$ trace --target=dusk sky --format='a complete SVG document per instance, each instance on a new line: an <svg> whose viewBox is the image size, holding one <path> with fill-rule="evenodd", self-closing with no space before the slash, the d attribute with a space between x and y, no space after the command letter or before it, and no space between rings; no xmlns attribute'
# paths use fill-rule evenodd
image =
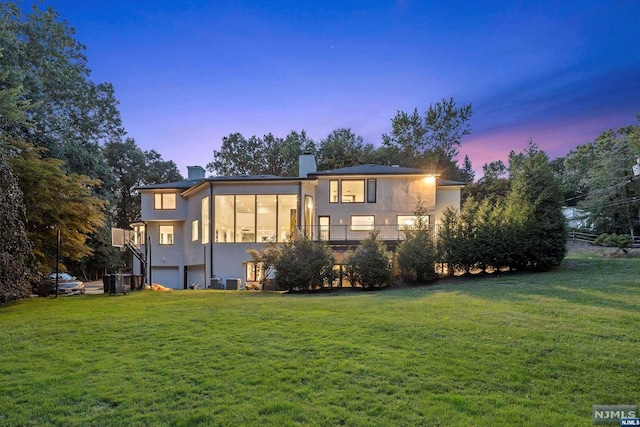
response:
<svg viewBox="0 0 640 427"><path fill-rule="evenodd" d="M430 104L451 96L460 105L472 103L475 113L471 121L472 134L463 139L459 161L468 153L476 171L486 162L506 158L510 150L520 151L530 138L553 158L564 155L577 145L591 141L604 130L638 123L634 115L640 112L640 1L571 1L561 2L483 1L438 2L405 0L389 1L149 1L75 1L55 0L44 3L52 6L77 30L77 39L85 45L93 80L113 83L126 130L143 150L155 149L167 160L174 160L184 176L188 165L207 165L224 136L237 131L248 137L270 133L283 137L292 130L305 130L316 142L324 138L335 128L346 127L378 146L397 110L424 112Z"/></svg>

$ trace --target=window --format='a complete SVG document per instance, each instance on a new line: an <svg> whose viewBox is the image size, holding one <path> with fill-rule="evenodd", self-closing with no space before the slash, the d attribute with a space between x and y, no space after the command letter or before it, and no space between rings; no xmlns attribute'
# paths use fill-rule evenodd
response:
<svg viewBox="0 0 640 427"><path fill-rule="evenodd" d="M286 241L298 226L298 195L216 195L214 199L214 242L219 243L246 242L257 242Z"/></svg>
<svg viewBox="0 0 640 427"><path fill-rule="evenodd" d="M341 180L341 203L363 203L365 199L365 180Z"/></svg>
<svg viewBox="0 0 640 427"><path fill-rule="evenodd" d="M249 261L246 265L246 282L259 282L264 280L264 274L262 264L257 264Z"/></svg>
<svg viewBox="0 0 640 427"><path fill-rule="evenodd" d="M154 210L172 210L176 209L176 193L154 193Z"/></svg>
<svg viewBox="0 0 640 427"><path fill-rule="evenodd" d="M339 199L338 190L338 180L330 180L329 183L329 202L332 203L338 203Z"/></svg>
<svg viewBox="0 0 640 427"><path fill-rule="evenodd" d="M209 214L210 208L210 201L209 197L204 197L201 201L201 207L202 229L202 244L206 244L209 243L210 225L210 218Z"/></svg>
<svg viewBox="0 0 640 427"><path fill-rule="evenodd" d="M319 239L321 240L325 240L325 241L330 239L330 217L328 216L321 216L317 219L319 219Z"/></svg>
<svg viewBox="0 0 640 427"><path fill-rule="evenodd" d="M374 229L374 216L351 216L351 231L370 231Z"/></svg>
<svg viewBox="0 0 640 427"><path fill-rule="evenodd" d="M418 224L418 217L414 215L397 215L397 222L398 230L414 229ZM428 226L430 221L429 215L421 217L422 224Z"/></svg>
<svg viewBox="0 0 640 427"><path fill-rule="evenodd" d="M236 214L236 235L235 242L256 242L256 222L255 195L237 195L235 200Z"/></svg>
<svg viewBox="0 0 640 427"><path fill-rule="evenodd" d="M278 216L277 220L278 228L278 234L277 239L281 242L287 241L294 233L298 225L298 195L278 195Z"/></svg>
<svg viewBox="0 0 640 427"><path fill-rule="evenodd" d="M215 211L215 242L234 242L234 231L235 225L234 220L235 200L233 195L216 195L214 203Z"/></svg>
<svg viewBox="0 0 640 427"><path fill-rule="evenodd" d="M257 207L257 242L276 242L277 218L277 201L278 199L276 195L258 195L256 199Z"/></svg>
<svg viewBox="0 0 640 427"><path fill-rule="evenodd" d="M197 220L193 220L192 223L191 227L192 241L195 242L198 240L199 225L199 221Z"/></svg>
<svg viewBox="0 0 640 427"><path fill-rule="evenodd" d="M170 226L164 225L165 226L161 225L159 227L159 244L162 245L173 245L174 243L174 228L171 224Z"/></svg>
<svg viewBox="0 0 640 427"><path fill-rule="evenodd" d="M367 203L376 203L376 199L377 185L376 179L368 179L367 182Z"/></svg>
<svg viewBox="0 0 640 427"><path fill-rule="evenodd" d="M311 234L313 222L313 212L314 208L313 201L313 197L309 196L310 195L305 195L305 204L304 208L305 218L305 229L307 233L307 237L312 238Z"/></svg>

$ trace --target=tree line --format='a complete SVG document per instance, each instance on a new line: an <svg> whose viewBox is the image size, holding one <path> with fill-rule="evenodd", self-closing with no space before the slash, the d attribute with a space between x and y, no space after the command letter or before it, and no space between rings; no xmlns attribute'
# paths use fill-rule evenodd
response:
<svg viewBox="0 0 640 427"><path fill-rule="evenodd" d="M457 165L457 157L463 136L471 134L470 121L473 113L472 104L458 106L452 97L430 105L422 116L416 108L411 114L399 110L391 120L391 131L382 135L378 148L348 128L336 128L320 141L314 141L303 131L293 131L284 137L277 137L270 133L262 137L252 136L247 138L238 132L223 137L220 150L213 150L213 161L207 164L207 170L216 175L255 175L298 176L298 156L302 153L315 153L319 170L329 170L370 163L420 168L439 173L442 178L470 182L475 178L470 159L466 155L461 168Z"/></svg>

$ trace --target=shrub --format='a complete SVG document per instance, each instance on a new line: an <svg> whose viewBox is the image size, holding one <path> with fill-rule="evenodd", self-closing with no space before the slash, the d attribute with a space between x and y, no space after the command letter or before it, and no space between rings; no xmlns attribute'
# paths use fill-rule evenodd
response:
<svg viewBox="0 0 640 427"><path fill-rule="evenodd" d="M284 243L280 249L280 253L273 261L273 265L275 269L275 278L279 287L289 290L293 290L298 288L305 289L310 289L323 286L327 280L332 276L332 269L334 262L333 253L326 242L309 240L306 236Z"/></svg>
<svg viewBox="0 0 640 427"><path fill-rule="evenodd" d="M352 271L354 276L363 288L379 287L387 285L389 282L391 273L390 256L385 244L380 240L378 231L377 230L370 233L370 237L362 241L359 245L350 255L347 262L348 266L347 269Z"/></svg>
<svg viewBox="0 0 640 427"><path fill-rule="evenodd" d="M627 236L614 233L610 234L604 233L598 236L594 242L594 246L595 245L603 247L602 254L606 256L615 256L620 254L620 252L627 254L629 249L631 248L631 239ZM603 248L609 248L608 250Z"/></svg>

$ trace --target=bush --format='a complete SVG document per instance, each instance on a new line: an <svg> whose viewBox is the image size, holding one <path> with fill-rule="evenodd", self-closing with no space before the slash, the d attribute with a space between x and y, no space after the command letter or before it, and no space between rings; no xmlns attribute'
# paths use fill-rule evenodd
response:
<svg viewBox="0 0 640 427"><path fill-rule="evenodd" d="M323 286L327 280L332 276L332 269L334 262L333 253L326 242L309 240L306 236L283 244L278 257L274 259L273 264L275 271L275 278L279 287L289 290L300 289L312 289Z"/></svg>
<svg viewBox="0 0 640 427"><path fill-rule="evenodd" d="M364 288L368 288L385 286L389 283L391 274L390 255L386 248L386 245L380 240L378 231L373 231L368 238L360 242L359 246L350 255L347 261L348 266L347 269L352 271L353 275L362 286Z"/></svg>
<svg viewBox="0 0 640 427"><path fill-rule="evenodd" d="M608 256L615 256L620 254L620 252L627 254L629 249L631 248L631 239L627 236L614 233L610 234L604 233L598 236L594 242L594 245L600 246L604 248L610 248L609 250L605 249L602 250L603 255Z"/></svg>
<svg viewBox="0 0 640 427"><path fill-rule="evenodd" d="M411 282L423 282L433 280L437 278L437 274L435 270L435 266L437 259L437 255L433 238L429 230L417 230L408 233L406 238L399 246L397 250L398 262L402 271L402 277L404 281Z"/></svg>

